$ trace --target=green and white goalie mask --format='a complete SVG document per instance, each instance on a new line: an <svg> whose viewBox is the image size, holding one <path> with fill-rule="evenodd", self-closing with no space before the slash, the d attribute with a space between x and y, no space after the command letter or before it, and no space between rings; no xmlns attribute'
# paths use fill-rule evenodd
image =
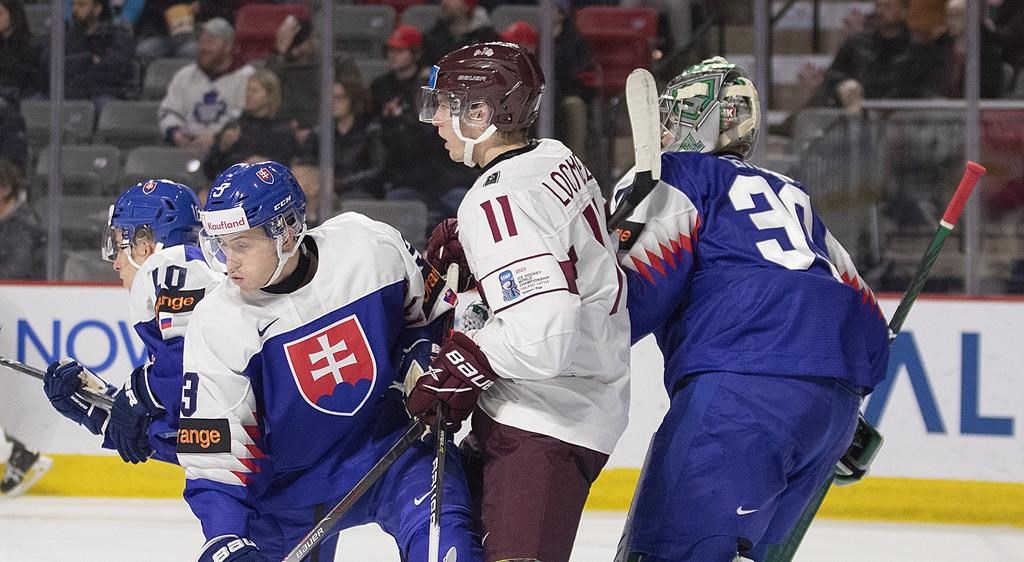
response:
<svg viewBox="0 0 1024 562"><path fill-rule="evenodd" d="M660 99L660 109L663 128L672 135L664 150L709 153L732 152L745 158L752 152L760 125L760 113L757 92L746 70L720 57L714 57L687 69L670 82Z"/></svg>

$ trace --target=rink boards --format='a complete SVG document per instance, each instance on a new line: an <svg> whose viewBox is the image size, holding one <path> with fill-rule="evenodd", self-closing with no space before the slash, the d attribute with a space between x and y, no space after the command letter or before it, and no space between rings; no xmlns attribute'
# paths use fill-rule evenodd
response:
<svg viewBox="0 0 1024 562"><path fill-rule="evenodd" d="M829 517L1024 525L1024 456L1019 418L1024 418L1024 379L1019 372L1024 364L1024 346L1019 342L1024 324L1024 299L959 299L924 297L916 305L894 347L888 380L865 402L864 414L881 429L887 439L868 479L855 486L833 490L822 511ZM53 358L74 356L113 384L120 384L134 365L144 360L144 349L127 319L126 291L118 287L94 286L0 285L0 354L43 368ZM34 493L134 497L171 497L181 495L181 470L155 461L141 466L124 465L116 455L100 454L99 440L52 412L37 380L6 370L0 377L0 425L55 457L54 467ZM669 403L661 384L661 358L652 340L634 347L632 412L630 426L592 492L589 509L626 510L651 435ZM887 314L895 310L896 300L882 300Z"/></svg>

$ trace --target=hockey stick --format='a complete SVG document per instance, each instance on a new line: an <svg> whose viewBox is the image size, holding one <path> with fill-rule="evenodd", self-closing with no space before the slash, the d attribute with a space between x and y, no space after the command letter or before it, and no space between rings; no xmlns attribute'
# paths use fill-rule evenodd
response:
<svg viewBox="0 0 1024 562"><path fill-rule="evenodd" d="M635 174L629 191L608 220L608 231L614 231L634 210L641 201L648 196L657 184L661 174L661 129L657 90L653 75L645 69L636 69L628 76L626 84L626 101L629 115L634 146L635 166Z"/></svg>
<svg viewBox="0 0 1024 562"><path fill-rule="evenodd" d="M423 422L417 419L413 422L402 436L356 484L340 501L303 539L281 562L299 562L327 537L356 502L363 496L405 451L427 434L429 430Z"/></svg>
<svg viewBox="0 0 1024 562"><path fill-rule="evenodd" d="M985 175L987 169L972 161L968 161L966 170L939 224L937 231L921 260L906 292L902 298L888 325L890 344L897 337L912 306L918 297L947 239L956 225L968 199L981 176ZM770 548L765 562L791 562L837 475L834 471L814 495L785 541ZM844 456L852 456L865 471L881 445L881 435L861 416L858 420L858 425L853 444Z"/></svg>
<svg viewBox="0 0 1024 562"><path fill-rule="evenodd" d="M92 387L83 385L75 394L90 404L104 409L109 411L114 404L114 398ZM0 365L4 366L12 370L31 376L40 380L44 380L46 372L39 369L15 360L9 359L0 354Z"/></svg>
<svg viewBox="0 0 1024 562"><path fill-rule="evenodd" d="M440 544L441 512L443 505L443 493L447 432L444 405L439 402L436 411L436 420L434 429L435 443L435 456L432 468L431 497L428 542L428 562L438 562L440 555ZM459 274L459 267L458 263L451 263L446 273L446 290L457 286ZM446 340L450 338L450 334L454 324L454 308L444 320L442 337Z"/></svg>

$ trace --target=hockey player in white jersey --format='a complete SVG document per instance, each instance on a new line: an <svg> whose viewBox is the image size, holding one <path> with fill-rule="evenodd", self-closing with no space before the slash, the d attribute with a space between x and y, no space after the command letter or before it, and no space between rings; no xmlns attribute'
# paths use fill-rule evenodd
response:
<svg viewBox="0 0 1024 562"><path fill-rule="evenodd" d="M588 491L625 428L628 415L629 334L624 276L614 260L615 243L606 231L604 198L590 170L564 144L552 139L529 140L529 130L537 115L545 80L534 56L513 43L482 43L455 50L434 65L423 99L421 119L436 125L452 159L482 170L458 210L458 220L442 222L431 237L426 259L440 272L452 262L461 263L460 289L475 284L494 317L481 328L454 333L409 396L409 411L431 422L437 401L446 405L449 421L456 426L473 412L471 433L462 444L467 473L481 517L486 560L568 561Z"/></svg>
<svg viewBox="0 0 1024 562"><path fill-rule="evenodd" d="M354 213L342 214L307 232L305 224L305 196L288 168L275 162L233 165L215 180L202 214L202 246L211 263L225 270L228 277L198 307L186 334L185 371L177 456L186 470L185 498L200 521L208 541L199 560L222 562L281 560L401 436L410 424L402 399L401 362L408 348L428 355L440 326L426 317L421 257L394 228ZM338 529L374 522L395 538L404 561L427 561L431 479L433 446L418 442L347 512ZM459 458L452 448L447 462L441 528L441 558L463 562L480 560L480 549ZM308 555L308 560L334 560L336 536L321 541Z"/></svg>
<svg viewBox="0 0 1024 562"><path fill-rule="evenodd" d="M56 410L95 434L104 434L104 447L116 449L126 462L143 463L151 456L165 462L176 463L175 453L182 380L183 336L193 310L209 288L223 277L208 267L198 246L199 202L193 191L184 185L163 179L152 179L128 188L111 207L109 222L103 240L102 257L112 263L129 295L130 318L147 351L148 361L133 370L120 390L108 384L72 359L51 363L44 379L44 390ZM77 394L83 384L104 389L116 398L111 412L90 405Z"/></svg>

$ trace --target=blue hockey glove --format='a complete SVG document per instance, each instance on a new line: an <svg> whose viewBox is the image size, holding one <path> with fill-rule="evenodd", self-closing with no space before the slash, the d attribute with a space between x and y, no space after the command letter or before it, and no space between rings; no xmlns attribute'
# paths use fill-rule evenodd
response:
<svg viewBox="0 0 1024 562"><path fill-rule="evenodd" d="M124 461L135 464L146 461L153 453L148 436L148 430L154 416L161 413L165 410L157 401L149 389L146 366L140 366L133 371L126 381L124 386L116 396L110 415L110 422L107 429L107 435Z"/></svg>
<svg viewBox="0 0 1024 562"><path fill-rule="evenodd" d="M113 396L117 389L86 369L77 361L68 359L49 364L44 379L44 391L53 406L59 413L81 425L94 434L100 434L109 414L105 409L91 405L78 392L85 384Z"/></svg>
<svg viewBox="0 0 1024 562"><path fill-rule="evenodd" d="M404 349L398 373L404 377L404 395L408 396L418 379L428 369L440 349L439 345L430 340L424 338L416 341Z"/></svg>
<svg viewBox="0 0 1024 562"><path fill-rule="evenodd" d="M249 538L241 538L236 535L224 535L208 541L198 562L270 562L269 558L261 554L257 546Z"/></svg>

